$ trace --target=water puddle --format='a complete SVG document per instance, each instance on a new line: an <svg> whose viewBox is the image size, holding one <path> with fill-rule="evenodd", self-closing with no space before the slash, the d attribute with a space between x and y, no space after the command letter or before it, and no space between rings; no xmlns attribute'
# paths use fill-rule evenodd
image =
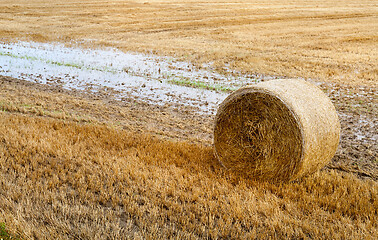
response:
<svg viewBox="0 0 378 240"><path fill-rule="evenodd" d="M252 84L262 81L258 77L236 76L233 71L222 75L210 69L199 69L189 63L176 61L170 58L132 53L125 53L116 49L95 49L69 48L60 44L25 42L9 43L0 43L0 74L38 83L58 85L66 89L77 89L95 92L105 88L113 91L115 99L134 98L152 104L162 105L169 104L192 106L200 113L214 114L219 103L223 101L229 92L247 84Z"/></svg>

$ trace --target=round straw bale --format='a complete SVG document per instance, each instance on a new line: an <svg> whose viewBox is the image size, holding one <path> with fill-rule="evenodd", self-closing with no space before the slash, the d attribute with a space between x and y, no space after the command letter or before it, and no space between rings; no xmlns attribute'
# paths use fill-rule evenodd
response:
<svg viewBox="0 0 378 240"><path fill-rule="evenodd" d="M303 80L295 79L281 79L261 83L239 89L227 97L220 105L215 119L214 138L215 152L223 166L235 173L258 180L279 181L287 182L312 173L318 170L331 160L335 153L339 142L340 132L340 125L336 111L330 99L317 87Z"/></svg>

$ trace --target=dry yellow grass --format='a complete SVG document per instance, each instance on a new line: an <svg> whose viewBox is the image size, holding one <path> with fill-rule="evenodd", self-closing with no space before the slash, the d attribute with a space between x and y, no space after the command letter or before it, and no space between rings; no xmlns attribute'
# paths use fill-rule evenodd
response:
<svg viewBox="0 0 378 240"><path fill-rule="evenodd" d="M117 102L104 91L92 96L89 94L81 92L67 92L59 88L35 84L12 78L8 78L0 76L0 107L3 111L52 117L57 119L68 120L76 122L86 122L106 125L127 130L131 132L147 132L165 138L186 140L207 145L210 145L212 141L212 123L213 119L206 116L200 116L190 113L191 108L187 109L183 108L179 111L185 114L178 114L176 109L171 109L170 107L152 106L145 103L136 101L126 102Z"/></svg>
<svg viewBox="0 0 378 240"><path fill-rule="evenodd" d="M299 182L280 186L254 183L244 179L238 179L222 171L214 157L212 148L183 142L164 141L145 135L138 135L98 125L81 124L59 120L0 112L0 170L1 174L0 207L0 217L14 230L20 231L28 237L54 239L79 238L132 238L136 237L188 239L195 238L285 238L372 239L377 233L377 182L359 180L349 174L342 175L324 171Z"/></svg>
<svg viewBox="0 0 378 240"><path fill-rule="evenodd" d="M68 43L72 40L81 42L87 46L112 46L128 51L151 52L166 55L171 55L200 64L212 62L220 70L225 66L251 73L269 74L293 77L297 76L315 78L328 81L337 81L345 83L376 85L378 73L377 41L378 37L378 2L373 0L348 0L330 1L324 0L308 1L294 0L289 2L285 0L271 1L267 0L253 1L242 0L224 1L220 0L198 1L194 0L174 1L151 0L133 1L111 0L112 1L94 0L72 1L3 0L0 4L0 41L28 40L41 41L55 41Z"/></svg>
<svg viewBox="0 0 378 240"><path fill-rule="evenodd" d="M117 239L195 239L199 238L220 239L281 239L285 238L310 239L373 239L378 233L378 183L370 180L362 181L351 174L325 170L298 182L278 185L254 182L225 172L215 159L212 147L178 140L165 140L146 133L137 133L132 121L138 122L132 115L131 106L108 107L101 101L89 101L74 94L51 92L48 87L14 80L9 82L3 80L0 86L0 218L12 232L20 232L29 239L103 239L107 237ZM116 112L123 112L125 118L131 120L120 125L131 127L122 129L113 123L119 119ZM146 117L140 112L140 118Z"/></svg>
<svg viewBox="0 0 378 240"><path fill-rule="evenodd" d="M38 90L12 82L0 86L0 220L13 232L21 232L26 238L53 239L101 239L106 238L125 239L194 239L198 238L243 239L289 238L306 239L374 239L378 234L378 186L376 181L357 179L355 175L324 169L312 176L290 184L275 185L267 183L256 183L224 171L214 157L210 142L210 129L201 126L201 121L207 121L205 126L209 126L209 120L198 118L180 121L173 112L154 111L143 105L106 105L100 100L84 99L75 95ZM0 4L0 41L31 40L45 42L55 41L89 47L112 46L127 51L150 52L178 57L199 64L211 62L221 71L224 66L251 73L318 78L322 80L373 86L377 86L377 1L362 0L318 1L220 1L159 1L85 0L81 1L3 0ZM372 159L376 154L367 147L364 155L344 147L345 153ZM374 100L362 113L374 111ZM195 144L184 141L189 135ZM349 100L340 104L348 109ZM367 176L377 176L375 172Z"/></svg>

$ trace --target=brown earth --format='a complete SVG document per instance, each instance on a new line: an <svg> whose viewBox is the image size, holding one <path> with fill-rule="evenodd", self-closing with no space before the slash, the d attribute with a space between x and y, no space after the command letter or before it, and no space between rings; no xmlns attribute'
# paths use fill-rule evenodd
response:
<svg viewBox="0 0 378 240"><path fill-rule="evenodd" d="M258 183L226 172L217 161L213 154L211 131L213 116L197 115L181 108L152 106L135 101L115 101L110 91L91 94L85 92L64 90L54 85L43 85L7 77L0 77L0 218L12 232L18 232L26 238L39 239L92 239L96 238L141 239L147 238L160 239L264 239L268 238L321 239L373 239L378 233L377 145L375 145L377 116L377 101L374 88L364 87L357 89L338 85L322 84L321 88L331 97L341 118L343 133L339 150L330 164L316 174L288 184Z"/></svg>
<svg viewBox="0 0 378 240"><path fill-rule="evenodd" d="M301 77L317 79L322 81L371 85L377 86L378 68L377 44L378 40L378 2L370 0L344 0L336 1L322 0L310 1L294 0L290 1L282 0L271 1L265 0L254 1L240 0L225 1L219 0L200 1L192 0L174 1L152 0L147 1L95 0L76 1L4 0L0 2L0 41L13 41L20 40L44 42L59 42L90 47L112 46L125 51L151 52L166 56L169 55L198 64L211 63L221 71L226 67L250 73L292 77Z"/></svg>

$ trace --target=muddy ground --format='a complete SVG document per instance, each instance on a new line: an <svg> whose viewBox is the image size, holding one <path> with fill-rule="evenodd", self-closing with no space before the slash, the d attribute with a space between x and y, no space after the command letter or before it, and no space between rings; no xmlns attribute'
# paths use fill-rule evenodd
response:
<svg viewBox="0 0 378 240"><path fill-rule="evenodd" d="M194 143L212 145L212 132L214 115L198 114L192 107L170 104L162 106L151 105L132 98L123 98L122 101L114 100L112 89L106 88L97 92L73 90L67 90L62 88L58 81L51 80L48 85L40 84L4 76L0 76L0 103L5 104L10 102L15 105L23 106L24 111L14 110L15 114L37 114L41 112L29 110L42 108L51 112L64 111L64 119L79 121L90 122L97 124L107 124L130 131L150 133L159 137L171 139L175 141L189 141ZM341 122L341 138L339 147L333 159L325 168L346 172L351 172L360 178L378 181L378 110L378 102L377 89L373 87L361 86L353 86L331 83L318 83L319 87L330 97L336 108ZM56 114L39 114L48 117L56 117ZM6 109L0 105L3 111L11 108Z"/></svg>

